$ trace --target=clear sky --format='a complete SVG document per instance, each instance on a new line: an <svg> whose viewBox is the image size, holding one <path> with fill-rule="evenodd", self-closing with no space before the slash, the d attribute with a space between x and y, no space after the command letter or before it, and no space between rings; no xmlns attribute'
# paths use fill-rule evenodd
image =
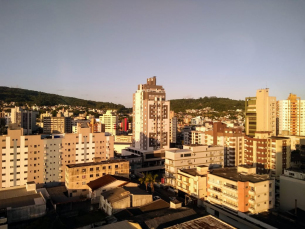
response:
<svg viewBox="0 0 305 229"><path fill-rule="evenodd" d="M305 0L209 0L81 0L0 0L0 85L34 90L92 100L119 103L132 107L132 95L137 89L137 85L146 82L146 78L157 76L157 83L166 89L167 99L194 98L209 96L225 97L235 99L243 99L248 96L255 96L256 89L270 87L270 95L285 100L291 92L305 99Z"/></svg>

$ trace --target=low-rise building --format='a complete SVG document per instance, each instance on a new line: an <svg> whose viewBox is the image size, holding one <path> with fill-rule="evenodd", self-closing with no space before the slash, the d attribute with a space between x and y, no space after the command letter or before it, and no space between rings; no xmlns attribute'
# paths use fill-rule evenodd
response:
<svg viewBox="0 0 305 229"><path fill-rule="evenodd" d="M207 177L208 181L207 186L207 200L212 203L220 205L224 208L236 211L245 212L249 212L256 214L265 211L274 207L275 200L274 195L275 184L273 179L271 179L269 175L260 175L256 174L256 168L248 165L244 165L233 168L223 168L210 170Z"/></svg>
<svg viewBox="0 0 305 229"><path fill-rule="evenodd" d="M75 164L66 165L65 174L65 185L68 191L69 196L89 195L89 188L87 185L89 182L108 174L120 176L128 178L129 176L129 162L125 160L110 160L106 161L94 162Z"/></svg>
<svg viewBox="0 0 305 229"><path fill-rule="evenodd" d="M202 165L204 166L199 166L195 168L189 169L184 169L178 170L178 173L176 183L177 183L176 188L177 189L184 192L185 193L198 199L202 199L202 200L206 198L206 186L207 178L208 166Z"/></svg>
<svg viewBox="0 0 305 229"><path fill-rule="evenodd" d="M293 169L292 168L284 170L284 174L280 176L280 206L281 210L287 211L293 209L297 208L296 207L305 211L305 170L299 169Z"/></svg>
<svg viewBox="0 0 305 229"><path fill-rule="evenodd" d="M184 145L182 149L173 148L165 151L165 179L166 177L165 183L173 187L176 187L176 183L177 175L179 169L186 169L195 168L198 166L204 165L208 166L218 164L221 168L224 164L224 147L218 146L196 145Z"/></svg>

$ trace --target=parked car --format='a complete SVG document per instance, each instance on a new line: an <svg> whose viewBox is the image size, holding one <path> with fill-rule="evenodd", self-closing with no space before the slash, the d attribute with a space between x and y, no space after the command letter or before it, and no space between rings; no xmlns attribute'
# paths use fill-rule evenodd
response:
<svg viewBox="0 0 305 229"><path fill-rule="evenodd" d="M162 199L158 196L155 196L154 195L153 200L155 200Z"/></svg>

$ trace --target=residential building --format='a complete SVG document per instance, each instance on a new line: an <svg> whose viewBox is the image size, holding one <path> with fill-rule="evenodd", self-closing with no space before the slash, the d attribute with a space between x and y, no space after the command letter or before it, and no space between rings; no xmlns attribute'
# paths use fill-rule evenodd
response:
<svg viewBox="0 0 305 229"><path fill-rule="evenodd" d="M105 125L105 132L111 135L116 135L117 128L118 124L118 117L111 111L113 110L107 110L106 114L103 114L105 115L99 117L101 123Z"/></svg>
<svg viewBox="0 0 305 229"><path fill-rule="evenodd" d="M275 185L274 180L269 177L269 175L260 175L256 174L255 167L245 165L232 168L223 168L210 170L207 176L208 183L207 184L207 200L214 204L221 205L223 208L241 212L250 212L255 214L266 211L274 207L275 198L274 193Z"/></svg>
<svg viewBox="0 0 305 229"><path fill-rule="evenodd" d="M270 131L275 137L276 133L276 97L269 96L269 89L268 88L264 89L259 89L256 93L256 97L247 97L245 100L245 131L247 136L253 137L256 131Z"/></svg>
<svg viewBox="0 0 305 229"><path fill-rule="evenodd" d="M101 193L111 190L115 188L120 187L129 183L130 181L128 178L124 177L117 176L113 175L106 174L106 175L91 181L87 184L89 188L89 192L88 197L91 198L91 203L99 203L100 199Z"/></svg>
<svg viewBox="0 0 305 229"><path fill-rule="evenodd" d="M85 195L89 194L89 188L87 184L91 181L95 180L98 178L107 174L125 177L129 179L129 162L125 160L110 160L106 161L94 162L75 164L70 164L66 165L65 172L65 185L68 191L69 196L74 196Z"/></svg>
<svg viewBox="0 0 305 229"><path fill-rule="evenodd" d="M203 165L195 168L187 169L179 169L178 171L176 183L176 189L177 189L189 195L198 199L198 201L202 201L202 200L206 199L207 191L206 193L207 187L206 185L207 181L207 175L209 166Z"/></svg>
<svg viewBox="0 0 305 229"><path fill-rule="evenodd" d="M131 146L132 142L132 135L115 135L114 138L114 149L117 154L122 154L122 150Z"/></svg>
<svg viewBox="0 0 305 229"><path fill-rule="evenodd" d="M16 107L11 109L11 123L13 124L17 124L17 126L23 128L23 133L26 135L30 135L35 131L37 130L36 123L36 119L39 114L39 112L37 111L25 110L20 107Z"/></svg>
<svg viewBox="0 0 305 229"><path fill-rule="evenodd" d="M71 118L69 117L44 117L43 120L43 133L46 134L53 134L68 133L72 133L72 129Z"/></svg>
<svg viewBox="0 0 305 229"><path fill-rule="evenodd" d="M277 108L278 134L284 134L284 132L288 132L289 135L293 135L304 136L305 134L305 100L301 100L301 98L296 96L295 94L290 94L287 100L283 100L277 101Z"/></svg>
<svg viewBox="0 0 305 229"><path fill-rule="evenodd" d="M304 196L305 190L305 170L303 169L296 169L290 168L284 170L284 175L283 173L280 177L280 209L284 211L287 211L298 208L304 211L305 211L305 194Z"/></svg>
<svg viewBox="0 0 305 229"><path fill-rule="evenodd" d="M37 184L60 183L65 181L65 165L69 164L89 162L93 162L95 158L100 158L100 160L107 160L114 157L113 136L105 136L105 133L90 133L90 128L80 128L78 134L65 134L45 136L43 135L23 135L23 129L18 127L13 129L9 128L7 135L0 136L0 175L0 183L2 188L6 188L20 185L24 185L28 182L33 181Z"/></svg>
<svg viewBox="0 0 305 229"><path fill-rule="evenodd" d="M122 122L121 123L121 130L127 132L129 128L128 127L129 122L128 124L128 118L123 118Z"/></svg>
<svg viewBox="0 0 305 229"><path fill-rule="evenodd" d="M184 145L182 149L173 148L165 151L165 178L166 178L165 182L172 187L176 187L176 181L179 168L180 169L186 169L195 168L199 166L206 165L206 166L217 165L221 167L224 165L224 147L218 146L194 145Z"/></svg>
<svg viewBox="0 0 305 229"><path fill-rule="evenodd" d="M138 85L138 90L134 93L133 98L133 140L132 147L140 150L151 151L165 148L169 148L170 144L170 118L169 114L170 110L170 102L166 100L166 95L165 91L162 86L156 85L156 77L152 77L147 79L147 84L142 84Z"/></svg>

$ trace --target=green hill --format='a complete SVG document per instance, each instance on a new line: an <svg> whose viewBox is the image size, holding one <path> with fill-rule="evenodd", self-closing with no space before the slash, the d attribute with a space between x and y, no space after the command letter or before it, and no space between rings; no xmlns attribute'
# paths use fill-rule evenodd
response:
<svg viewBox="0 0 305 229"><path fill-rule="evenodd" d="M60 104L66 105L77 106L82 106L90 108L103 109L115 109L122 110L126 109L124 105L107 102L99 102L81 99L70 97L63 96L41 92L31 90L16 88L2 87L0 89L0 100L8 103L11 102L15 102L19 105L25 105L26 103L30 105L34 105L35 104L39 106L52 106Z"/></svg>
<svg viewBox="0 0 305 229"><path fill-rule="evenodd" d="M172 110L176 112L183 112L187 109L201 109L206 107L210 107L214 109L216 111L222 112L223 111L240 109L244 110L245 105L245 101L243 100L235 100L227 98L207 97L202 97L204 98L194 99L180 99L170 100L171 111Z"/></svg>

